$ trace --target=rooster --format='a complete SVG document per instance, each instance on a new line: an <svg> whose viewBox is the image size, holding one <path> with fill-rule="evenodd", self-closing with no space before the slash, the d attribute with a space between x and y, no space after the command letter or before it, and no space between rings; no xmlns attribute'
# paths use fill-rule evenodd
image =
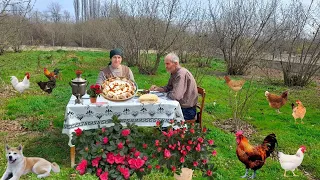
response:
<svg viewBox="0 0 320 180"><path fill-rule="evenodd" d="M286 104L288 97L288 91L283 92L279 97L279 95L271 94L271 93L267 91L266 90L265 95L269 103L269 106L273 108L277 109L277 112L280 113L280 108L285 104Z"/></svg>
<svg viewBox="0 0 320 180"><path fill-rule="evenodd" d="M19 82L17 78L18 77L12 76L11 77L11 84L13 85L14 89L21 93L22 93L27 89L30 87L30 81L29 83L30 75L27 71L25 74L25 76L22 82Z"/></svg>
<svg viewBox="0 0 320 180"><path fill-rule="evenodd" d="M52 91L56 86L56 81L54 77L53 79L47 82L41 82L43 81L37 82L37 83L41 89L49 94L53 92Z"/></svg>
<svg viewBox="0 0 320 180"><path fill-rule="evenodd" d="M44 68L44 75L50 80L54 79L52 78L56 79L58 76L60 69L56 68L55 68L53 72L51 72L46 68Z"/></svg>
<svg viewBox="0 0 320 180"><path fill-rule="evenodd" d="M236 153L238 157L238 158L246 167L246 172L244 176L242 176L242 178L246 178L248 174L249 168L253 170L254 170L254 172L251 178L255 178L256 174L256 170L260 169L264 164L267 157L269 157L272 152L274 151L275 145L277 142L276 135L274 134L269 134L264 140L262 144L258 146L254 146L250 145L247 138L243 135L243 131L238 131L236 134L236 138L237 146Z"/></svg>
<svg viewBox="0 0 320 180"><path fill-rule="evenodd" d="M301 120L302 125L304 123L303 120L304 117L306 113L306 108L305 108L300 100L296 100L296 102L297 106L295 108L295 105L293 103L291 104L293 112L292 115L294 117L295 121L295 124L296 122L297 124L296 119L300 118Z"/></svg>
<svg viewBox="0 0 320 180"><path fill-rule="evenodd" d="M244 86L245 80L231 80L229 76L225 76L224 78L227 84L232 90L237 92L242 89L243 84Z"/></svg>
<svg viewBox="0 0 320 180"><path fill-rule="evenodd" d="M304 146L300 146L300 147L296 153L295 155L288 155L281 152L278 153L278 155L281 167L285 170L284 175L286 178L286 171L290 171L292 172L294 176L298 176L294 173L294 171L297 167L301 165L302 162L304 157L304 153L306 152L306 147Z"/></svg>

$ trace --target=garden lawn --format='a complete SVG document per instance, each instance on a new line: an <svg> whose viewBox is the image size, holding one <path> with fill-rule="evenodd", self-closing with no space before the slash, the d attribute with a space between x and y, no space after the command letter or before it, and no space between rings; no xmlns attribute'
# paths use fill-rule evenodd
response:
<svg viewBox="0 0 320 180"><path fill-rule="evenodd" d="M69 52L60 50L48 52L33 51L18 53L6 53L0 57L1 70L0 75L0 121L2 121L0 129L0 147L4 147L6 141L9 145L16 146L23 143L25 156L39 156L58 163L62 171L58 174L52 173L48 179L98 179L94 176L90 175L79 176L77 173L74 177L75 170L70 167L70 162L68 142L68 137L61 133L63 124L65 109L71 95L70 80L74 78L76 69L83 70L83 76L91 85L95 83L99 70L106 65L109 61L107 52ZM278 140L278 149L287 154L294 154L301 145L305 145L307 149L303 163L295 173L300 176L289 178L300 180L312 178L307 174L311 174L314 179L320 179L320 112L319 87L314 83L304 88L294 88L272 85L260 78L253 78L251 90L254 94L251 99L244 120L254 126L256 131L249 139L252 144L260 144L268 134L275 133ZM211 67L200 70L204 75L200 86L206 89L205 111L203 117L204 125L212 130L207 138L214 138L217 149L218 155L210 160L215 162L217 168L216 179L239 179L245 172L245 167L238 159L236 155L236 144L234 134L218 128L213 125L214 121L225 120L232 117L230 102L233 102L234 94L230 92L224 81L223 76L216 76L217 72L225 72L225 66L222 60L214 60ZM156 75L140 75L136 66L132 68L139 89L148 88L153 84L165 85L169 77L162 61ZM276 158L268 158L265 165L257 172L257 179L263 180L278 179L288 179L283 177L284 172ZM47 67L51 72L55 68L60 68L62 80L57 80L57 86L50 95L43 92L35 82L48 80L43 74L43 67ZM270 108L264 94L265 90L279 94L285 90L289 90L289 96L288 103L281 108L281 114L277 114L275 110ZM14 75L21 81L25 72L30 72L31 87L24 94L19 94L13 91L9 76ZM299 98L308 110L304 120L305 124L294 124L294 121L290 104ZM143 178L153 180L174 179L154 170L155 172ZM5 153L4 148L0 148L0 174L2 175L6 167ZM239 96L243 97L249 86L248 80ZM22 179L37 179L35 174L29 174L22 177ZM12 126L18 122L24 130L16 130ZM151 131L142 129L146 136L150 137ZM202 179L196 171L194 179ZM190 68L195 75L196 68ZM150 145L153 138L148 138ZM182 64L182 66L190 66L190 64ZM291 171L286 174L292 176Z"/></svg>

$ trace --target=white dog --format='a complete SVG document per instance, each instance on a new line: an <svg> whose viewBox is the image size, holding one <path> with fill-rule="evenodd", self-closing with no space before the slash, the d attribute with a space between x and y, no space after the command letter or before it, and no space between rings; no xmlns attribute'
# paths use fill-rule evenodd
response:
<svg viewBox="0 0 320 180"><path fill-rule="evenodd" d="M49 176L51 170L54 172L60 172L60 168L59 167L56 163L51 163L46 160L42 158L34 157L24 157L22 151L22 146L20 145L16 148L11 148L7 144L5 148L6 150L7 168L1 179L2 180L19 180L21 176L28 173L28 172L32 172L38 175L37 177L39 178L43 178Z"/></svg>

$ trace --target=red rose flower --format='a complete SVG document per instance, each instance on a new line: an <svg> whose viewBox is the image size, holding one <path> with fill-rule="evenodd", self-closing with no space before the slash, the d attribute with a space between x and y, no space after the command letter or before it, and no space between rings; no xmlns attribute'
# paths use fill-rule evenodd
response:
<svg viewBox="0 0 320 180"><path fill-rule="evenodd" d="M198 142L203 143L203 141L204 141L202 137L199 137L198 140Z"/></svg>
<svg viewBox="0 0 320 180"><path fill-rule="evenodd" d="M159 146L157 149L158 152L161 152L162 150L161 146L160 148Z"/></svg>
<svg viewBox="0 0 320 180"><path fill-rule="evenodd" d="M111 152L107 154L107 161L109 164L113 164L115 160L114 156L115 155Z"/></svg>
<svg viewBox="0 0 320 180"><path fill-rule="evenodd" d="M156 121L156 126L159 127L161 123L160 121Z"/></svg>
<svg viewBox="0 0 320 180"><path fill-rule="evenodd" d="M202 130L203 133L207 132L207 128L204 127Z"/></svg>
<svg viewBox="0 0 320 180"><path fill-rule="evenodd" d="M108 139L109 138L105 137L103 139L103 144L107 144L108 143Z"/></svg>
<svg viewBox="0 0 320 180"><path fill-rule="evenodd" d="M174 166L171 167L172 172L176 172L176 167Z"/></svg>
<svg viewBox="0 0 320 180"><path fill-rule="evenodd" d="M99 176L100 180L108 180L108 172L105 172L103 173Z"/></svg>
<svg viewBox="0 0 320 180"><path fill-rule="evenodd" d="M191 149L191 147L190 146L186 146L187 151L190 151Z"/></svg>
<svg viewBox="0 0 320 180"><path fill-rule="evenodd" d="M95 89L95 85L91 85L90 88L91 89Z"/></svg>
<svg viewBox="0 0 320 180"><path fill-rule="evenodd" d="M98 168L96 174L98 177L100 176L102 172L102 168Z"/></svg>
<svg viewBox="0 0 320 180"><path fill-rule="evenodd" d="M208 160L207 159L203 159L202 162L203 164L207 164Z"/></svg>
<svg viewBox="0 0 320 180"><path fill-rule="evenodd" d="M207 170L207 174L208 176L212 176L212 171L211 170Z"/></svg>
<svg viewBox="0 0 320 180"><path fill-rule="evenodd" d="M146 161L148 160L148 157L147 156L143 156L143 158L142 159Z"/></svg>
<svg viewBox="0 0 320 180"><path fill-rule="evenodd" d="M164 157L166 158L170 158L171 156L171 154L169 150L165 149L164 152Z"/></svg>
<svg viewBox="0 0 320 180"><path fill-rule="evenodd" d="M181 157L180 160L181 163L184 163L185 162L185 158L183 157Z"/></svg>
<svg viewBox="0 0 320 180"><path fill-rule="evenodd" d="M191 145L193 144L192 140L188 140L188 144Z"/></svg>
<svg viewBox="0 0 320 180"><path fill-rule="evenodd" d="M156 169L160 169L161 166L160 165L156 165L155 167Z"/></svg>
<svg viewBox="0 0 320 180"><path fill-rule="evenodd" d="M106 132L106 128L104 127L100 130L102 130L102 133Z"/></svg>
<svg viewBox="0 0 320 180"><path fill-rule="evenodd" d="M130 133L130 129L125 129L123 130L122 130L121 134L123 135L121 136L125 136L124 137L129 135Z"/></svg>
<svg viewBox="0 0 320 180"><path fill-rule="evenodd" d="M125 159L125 156L121 156L120 154L116 154L118 155L114 156L114 160L116 164L123 164Z"/></svg>
<svg viewBox="0 0 320 180"><path fill-rule="evenodd" d="M100 85L98 84L96 84L94 88L96 89L100 89Z"/></svg>
<svg viewBox="0 0 320 180"><path fill-rule="evenodd" d="M146 166L149 168L147 169L152 169L152 166L150 165Z"/></svg>
<svg viewBox="0 0 320 180"><path fill-rule="evenodd" d="M147 149L147 144L143 144L143 148L146 149Z"/></svg>
<svg viewBox="0 0 320 180"><path fill-rule="evenodd" d="M91 161L92 166L94 167L98 167L99 163L99 162L101 159L101 157L97 157Z"/></svg>
<svg viewBox="0 0 320 180"><path fill-rule="evenodd" d="M190 133L194 134L195 132L195 130L194 129L190 129Z"/></svg>
<svg viewBox="0 0 320 180"><path fill-rule="evenodd" d="M78 128L75 130L76 136L80 136L82 134L82 130L79 128Z"/></svg>
<svg viewBox="0 0 320 180"><path fill-rule="evenodd" d="M160 143L159 140L155 140L155 146L159 146Z"/></svg>
<svg viewBox="0 0 320 180"><path fill-rule="evenodd" d="M193 166L197 167L198 166L198 162L194 161L193 164Z"/></svg>
<svg viewBox="0 0 320 180"><path fill-rule="evenodd" d="M123 147L123 143L121 141L120 143L118 143L117 147L119 148L117 149L122 149Z"/></svg>
<svg viewBox="0 0 320 180"><path fill-rule="evenodd" d="M214 143L214 141L212 140L208 140L209 145L213 145Z"/></svg>
<svg viewBox="0 0 320 180"><path fill-rule="evenodd" d="M181 150L180 154L181 152L182 156L186 156L187 155L187 151L183 150Z"/></svg>
<svg viewBox="0 0 320 180"><path fill-rule="evenodd" d="M80 175L81 175L85 174L88 162L87 164L87 160L83 159L78 165L76 168L76 170L78 170Z"/></svg>

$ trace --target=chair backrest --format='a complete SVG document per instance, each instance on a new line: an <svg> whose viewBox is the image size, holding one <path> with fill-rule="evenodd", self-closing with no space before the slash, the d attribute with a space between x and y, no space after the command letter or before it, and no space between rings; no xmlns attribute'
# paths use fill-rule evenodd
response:
<svg viewBox="0 0 320 180"><path fill-rule="evenodd" d="M197 120L200 124L201 129L202 127L202 115L204 108L205 97L206 93L204 88L198 87L197 86L198 94L201 95L200 104L198 102L197 107L198 109L199 107L199 112L197 114Z"/></svg>

